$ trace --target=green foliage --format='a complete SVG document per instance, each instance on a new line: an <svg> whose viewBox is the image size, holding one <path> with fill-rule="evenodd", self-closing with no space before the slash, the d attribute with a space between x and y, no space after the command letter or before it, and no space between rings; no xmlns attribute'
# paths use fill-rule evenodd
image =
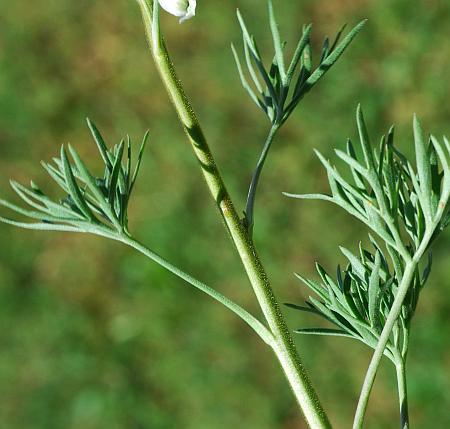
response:
<svg viewBox="0 0 450 429"><path fill-rule="evenodd" d="M254 317L230 299L186 273L132 238L128 230L128 219L127 208L139 171L143 154L148 138L148 132L144 135L135 166L132 170L132 159L131 138L127 138L126 162L123 163L125 144L123 140L112 148L108 149L103 138L95 125L88 119L88 125L104 164L104 174L100 177L93 176L74 148L69 145L69 150L75 165L70 164L65 148L61 146L61 157L53 159L54 164L42 163L43 167L51 177L68 196L56 202L52 201L32 180L30 189L14 181L10 185L23 201L36 210L27 210L0 198L0 205L7 208L20 215L41 221L37 223L28 223L0 217L0 221L22 228L47 231L82 232L106 237L123 243L133 248L222 304L241 318L268 344L272 344L273 338L267 329Z"/></svg>
<svg viewBox="0 0 450 429"><path fill-rule="evenodd" d="M4 200L0 200L1 205L19 214L40 221L39 223L26 223L0 217L0 220L13 225L29 229L74 232L90 232L102 235L107 234L110 229L119 233L127 232L128 224L127 208L141 164L143 152L148 138L148 132L143 138L134 170L132 167L132 154L131 139L127 137L127 142L122 141L109 150L95 124L88 120L88 124L97 147L105 166L103 174L99 176L93 175L73 147L69 145L69 151L75 165L71 165L65 148L62 145L60 158L53 158L54 163L42 163L43 167L51 177L67 195L56 202L50 198L32 181L29 188L11 180L11 186L18 196L34 210L25 209ZM125 146L126 153L124 162Z"/></svg>
<svg viewBox="0 0 450 429"><path fill-rule="evenodd" d="M272 34L274 50L274 54L270 69L266 68L255 39L250 33L239 10L237 14L243 37L245 63L248 75L253 83L253 87L249 82L236 49L232 43L232 50L242 84L252 100L261 108L271 122L271 128L258 160L249 188L243 222L251 235L254 223L254 209L257 190L261 175L269 152L279 128L285 123L304 97L338 60L365 24L366 20L362 21L357 25L339 42L346 26L342 27L331 44L327 37L324 42L319 62L313 71L313 65L311 36L312 24L303 27L303 34L298 43L288 67L285 66L284 51L285 44L281 40L272 2L268 0L268 5L270 29Z"/></svg>
<svg viewBox="0 0 450 429"><path fill-rule="evenodd" d="M338 329L316 328L302 328L295 331L300 334L345 336L356 339L375 349L397 293L400 279L391 270L387 259L378 245L373 241L374 251L363 249L361 245L359 257L342 247L342 251L348 260L348 266L343 270L338 265L336 281L331 277L321 265L317 263L317 271L321 279L321 283L296 275L318 298L310 297L305 306L286 304L291 308L316 314L335 325ZM408 349L409 333L411 321L417 305L420 293L425 284L431 269L431 255L422 276L418 270L402 307L402 311L384 353L394 364L398 364L400 359L405 359Z"/></svg>
<svg viewBox="0 0 450 429"><path fill-rule="evenodd" d="M345 26L338 32L333 42L326 38L324 42L317 66L313 68L313 61L311 35L312 23L303 27L303 33L297 45L288 67L285 64L284 53L285 43L282 42L275 16L272 1L268 0L268 4L270 25L275 53L270 68L266 68L256 41L249 31L241 14L238 9L237 14L243 37L245 63L252 85L248 80L236 49L232 43L232 49L243 87L255 103L267 115L273 126L280 126L287 120L303 98L338 60L365 24L366 20L362 21L351 30L340 43Z"/></svg>
<svg viewBox="0 0 450 429"><path fill-rule="evenodd" d="M108 241L65 235L40 235L0 226L0 318L3 327L0 372L2 399L0 416L5 427L27 429L129 427L220 429L236 426L263 429L302 425L282 379L249 331L238 327L221 311L152 264ZM109 136L120 136L125 128L138 137L151 123L152 135L159 137L135 194L132 225L147 240L156 240L161 251L194 272L203 272L208 282L215 281L244 301L251 300L251 292L241 287L241 272L208 199L202 198L202 187L179 131L167 109L156 74L146 71L145 48L137 31L140 19L128 2L111 2L108 6L63 0L57 2L37 1L34 8L24 8L22 2L4 2L1 20L0 127L2 191L5 195L4 177L22 177L23 170L35 174L35 160L55 152L54 142L82 140L80 120L89 110ZM313 17L315 28L325 31L370 15L370 24L336 70L317 88L317 98L306 98L301 117L290 122L265 174L268 185L258 217L257 238L280 295L291 300L295 291L286 275L295 263L309 277L312 252L328 267L336 262L335 242L351 247L357 227L341 212L312 203L307 210L296 210L278 197L281 189L293 189L302 170L302 189L313 189L322 184L316 163L310 161L311 145L324 152L349 131L347 110L360 98L374 130L381 130L388 117L402 133L414 105L424 119L438 129L446 128L449 116L448 83L442 79L449 67L448 6L447 2L418 2L413 9L406 0L361 4L308 1L280 2L279 23L288 30L293 17ZM226 2L205 3L196 20L180 27L174 22L166 28L166 38L181 69L181 76L226 167L231 194L238 195L247 179L251 157L261 144L253 125L259 121L252 109L244 109L242 96L233 79L233 65L222 49L234 35L232 5ZM434 260L432 284L421 298L409 356L412 400L421 407L415 413L415 427L449 427L446 331L448 327L448 234L436 244L443 257ZM367 355L357 343L301 338L301 344L312 357L308 362L338 428L347 426L355 391ZM376 382L383 394L370 410L373 428L390 428L396 412L390 403L392 383L386 370ZM265 29L265 9L252 0L239 4L257 35ZM204 248L200 236L216 234L215 246ZM201 82L191 76L192 64L202 76ZM205 93L214 97L214 108L203 100ZM159 183L149 199L147 184ZM325 236L329 245L318 248L318 238ZM296 314L288 314L292 326L297 326ZM332 362L333 372L323 371ZM47 187L44 177L38 182Z"/></svg>
<svg viewBox="0 0 450 429"><path fill-rule="evenodd" d="M364 223L385 242L398 276L403 268L400 257L406 261L419 251L425 237L431 242L448 225L450 189L450 146L445 136L442 144L432 135L426 143L419 121L414 117L414 137L416 156L416 171L407 159L394 145L394 132L392 127L387 136L383 136L378 149L374 151L370 143L361 108L358 106L357 121L363 159L359 160L352 142L348 140L346 152L336 150L337 156L347 164L354 182L350 183L318 151L316 153L327 172L332 195L307 194L303 195L285 194L291 197L303 199L320 199L333 202ZM405 232L410 239L405 238Z"/></svg>
<svg viewBox="0 0 450 429"><path fill-rule="evenodd" d="M398 367L399 391L402 427L408 427L405 363L408 351L411 321L418 303L419 295L429 276L431 269L431 252L424 270L420 272L420 260L448 223L450 191L450 146L445 136L442 144L432 135L426 143L419 121L414 116L414 137L416 157L415 170L407 159L394 145L393 127L382 139L377 150L372 148L362 111L358 106L357 119L359 135L359 148L363 155L358 157L351 141L347 141L347 152L336 150L337 156L346 164L350 171L351 183L317 151L318 157L326 169L332 195L287 195L294 198L319 199L333 202L364 223L384 241L383 245L390 257L390 263L381 246L370 236L374 251L367 251L360 246L360 257L356 256L345 248L341 249L349 263L343 273L338 266L336 282L331 278L322 266L316 265L322 284L298 276L319 298L311 297L306 307L290 305L298 310L316 313L335 325L339 329L308 328L295 331L301 334L348 336L359 340L375 350L365 378L355 418L354 428L358 428L362 425L369 397L382 354L386 355Z"/></svg>

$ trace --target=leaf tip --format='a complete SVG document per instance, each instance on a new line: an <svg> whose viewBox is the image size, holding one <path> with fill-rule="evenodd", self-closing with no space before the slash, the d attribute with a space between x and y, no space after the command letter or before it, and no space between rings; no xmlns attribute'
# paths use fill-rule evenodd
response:
<svg viewBox="0 0 450 429"><path fill-rule="evenodd" d="M358 102L356 112L357 117L358 121L363 115L363 112L362 105L363 104L359 103Z"/></svg>

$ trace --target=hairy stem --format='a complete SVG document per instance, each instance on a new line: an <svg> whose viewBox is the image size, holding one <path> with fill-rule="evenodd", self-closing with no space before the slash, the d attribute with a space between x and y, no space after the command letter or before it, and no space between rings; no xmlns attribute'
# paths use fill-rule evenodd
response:
<svg viewBox="0 0 450 429"><path fill-rule="evenodd" d="M254 223L254 208L256 195L260 177L268 154L275 137L277 130L278 132L279 126L274 124L271 128L266 140L264 147L259 159L254 173L252 179L249 189L248 193L245 214L246 227L251 234Z"/></svg>
<svg viewBox="0 0 450 429"><path fill-rule="evenodd" d="M264 315L275 339L273 349L284 371L299 404L309 425L313 428L327 428L331 427L326 415L310 382L296 349L292 338L270 284L253 244L250 236L240 220L225 186L195 114L176 74L164 43L152 25L154 18L152 12L153 2L149 0L137 0L142 12L146 33L155 64L190 142L196 157L200 163L201 169L209 190L214 199L240 257Z"/></svg>

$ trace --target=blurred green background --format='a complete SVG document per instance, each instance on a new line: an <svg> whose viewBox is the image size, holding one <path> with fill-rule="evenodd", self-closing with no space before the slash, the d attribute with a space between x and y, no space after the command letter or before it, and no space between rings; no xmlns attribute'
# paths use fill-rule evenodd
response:
<svg viewBox="0 0 450 429"><path fill-rule="evenodd" d="M92 237L24 232L0 224L0 429L131 429L148 428L225 429L232 428L285 429L305 427L274 358L249 329L220 306L125 247ZM152 138L130 212L132 231L150 247L256 312L255 300L236 255L211 202L195 162L147 53L140 17L134 1L0 0L0 193L12 197L7 181L11 176L25 183L31 176L44 187L49 184L38 162L56 154L62 142L72 142L94 166L99 163L83 119L89 114L112 145L128 132L137 142L148 127ZM296 271L312 276L316 259L331 271L342 259L337 250L339 244L355 249L366 231L352 219L325 203L286 200L281 191L308 192L327 191L325 175L311 149L316 148L331 156L333 147L343 147L348 136L355 136L354 113L357 102L362 102L372 134L378 137L395 121L399 146L408 153L412 145L411 117L416 110L427 129L438 135L450 134L450 4L447 0L277 1L276 5L283 32L291 48L303 24L312 21L317 49L324 35L333 35L344 22L352 24L367 16L371 21L336 67L305 100L283 130L265 170L256 210L256 241L280 300L301 302L306 292L291 274ZM241 7L268 58L272 55L264 1L258 0L199 2L197 19L180 26L174 18L163 15L163 27L178 71L194 104L234 199L243 208L248 181L269 124L241 90L229 47L230 41L240 42L234 8ZM434 271L414 321L409 362L411 419L415 428L450 428L450 354L448 343L450 322L449 233L436 245ZM349 428L361 382L371 353L361 345L345 339L296 338L301 354L336 428ZM380 372L368 412L367 428L397 428L397 403L393 368L387 362ZM314 325L315 318L286 310L291 328Z"/></svg>

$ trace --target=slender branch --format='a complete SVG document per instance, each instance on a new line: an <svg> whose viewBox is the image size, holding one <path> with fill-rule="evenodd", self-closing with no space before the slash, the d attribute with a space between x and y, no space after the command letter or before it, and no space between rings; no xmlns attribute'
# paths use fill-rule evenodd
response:
<svg viewBox="0 0 450 429"><path fill-rule="evenodd" d="M420 261L433 239L436 228L438 228L444 211L441 207L435 215L432 223L427 226L425 234L414 254L412 258L409 255L404 259L406 263L404 273L391 309L389 313L384 327L369 365L361 391L359 400L354 418L353 429L361 429L369 398L381 359L387 344L394 325L400 314L404 300L406 296ZM447 204L450 190L441 196L441 201L444 201L443 206ZM403 362L405 361L407 352L407 343L401 357Z"/></svg>
<svg viewBox="0 0 450 429"><path fill-rule="evenodd" d="M195 114L177 76L164 43L160 38L160 43L154 43L152 31L152 12L153 2L149 0L137 0L141 10L149 45L152 49L152 53L155 64L190 142L193 150L200 164L202 172L210 192L214 199L240 257L264 315L275 338L273 349L281 365L307 421L312 428L327 428L331 427L327 417L311 384L295 347L293 340L271 286L249 235L242 224L231 200Z"/></svg>
<svg viewBox="0 0 450 429"><path fill-rule="evenodd" d="M252 178L248 193L245 214L245 219L247 230L251 233L254 223L254 208L256 195L260 177L268 154L277 132L279 128L279 125L272 125L268 135L264 146Z"/></svg>
<svg viewBox="0 0 450 429"><path fill-rule="evenodd" d="M394 325L400 314L404 300L407 294L420 260L425 252L433 236L434 231L439 224L439 217L429 228L424 237L420 245L416 251L413 258L406 261L404 273L393 304L386 321L385 325L381 334L371 361L369 365L361 391L359 400L354 418L353 429L360 429L362 426L369 398L380 363Z"/></svg>
<svg viewBox="0 0 450 429"><path fill-rule="evenodd" d="M271 333L263 324L252 315L227 297L188 274L178 268L128 235L122 234L111 237L133 248L160 265L169 271L224 305L230 310L246 322L268 345L272 346L274 341L273 335Z"/></svg>

